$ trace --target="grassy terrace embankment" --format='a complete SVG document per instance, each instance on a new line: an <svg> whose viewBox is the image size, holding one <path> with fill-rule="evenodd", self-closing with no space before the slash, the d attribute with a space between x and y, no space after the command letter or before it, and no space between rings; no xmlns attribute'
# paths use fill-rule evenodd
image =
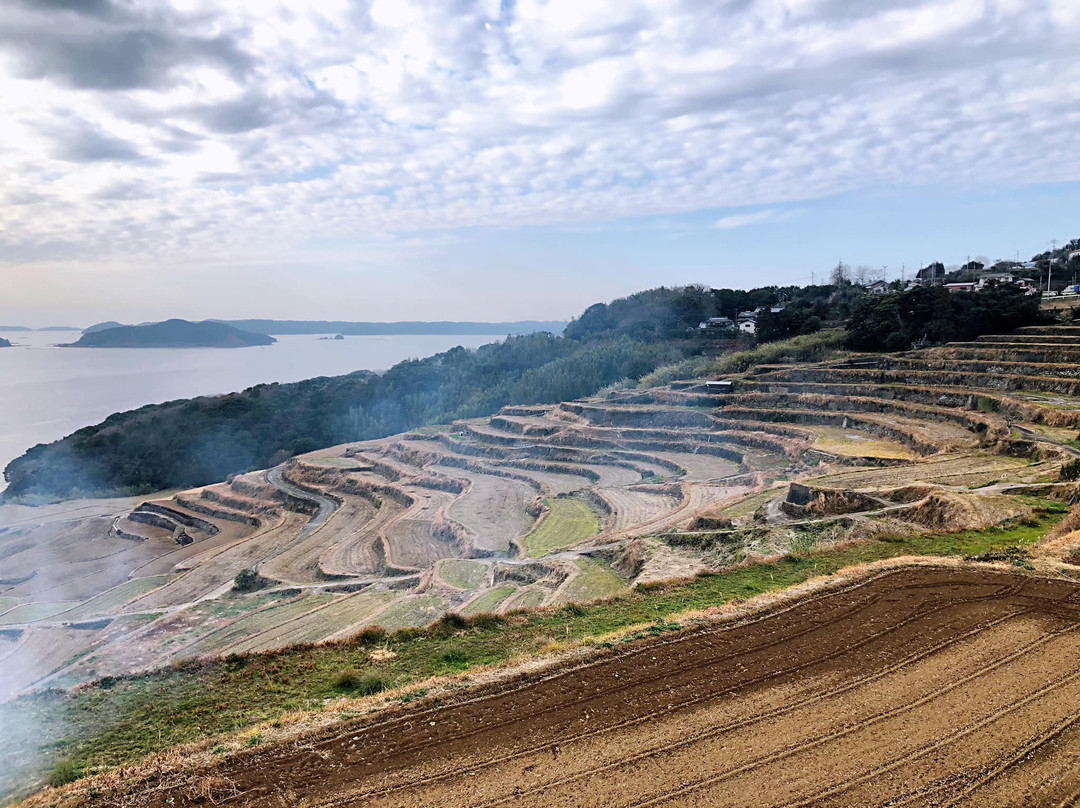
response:
<svg viewBox="0 0 1080 808"><path fill-rule="evenodd" d="M367 692L422 684L426 679L559 649L568 644L599 644L677 628L680 615L781 589L849 567L901 556L973 556L1032 545L1065 515L1065 505L1041 501L1037 519L981 531L903 536L823 549L658 586L643 587L607 601L505 616L447 617L428 629L399 631L388 636L373 630L349 641L208 661L192 661L147 675L117 678L72 691L40 693L0 706L0 722L10 733L0 763L0 793L24 793L42 782L50 770L65 776L128 763L171 747L279 720L292 710L333 711L335 696L359 694L350 684ZM370 653L379 647L392 649L394 656ZM343 686L342 671L355 672ZM416 691L398 698L415 698ZM246 742L259 743L257 734Z"/></svg>

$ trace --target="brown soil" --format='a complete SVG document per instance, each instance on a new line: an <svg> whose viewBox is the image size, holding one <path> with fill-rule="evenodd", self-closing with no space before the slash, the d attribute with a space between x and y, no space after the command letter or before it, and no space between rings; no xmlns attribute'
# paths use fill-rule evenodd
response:
<svg viewBox="0 0 1080 808"><path fill-rule="evenodd" d="M390 717L343 725L285 746L252 750L183 785L158 782L127 798L132 805L209 805L197 785L211 775L221 784L215 804L231 806L582 806L1067 805L1080 793L1080 720L1080 588L1076 584L981 570L914 568L812 596L729 625L708 627L640 642L551 674L535 674L436 706L419 706Z"/></svg>

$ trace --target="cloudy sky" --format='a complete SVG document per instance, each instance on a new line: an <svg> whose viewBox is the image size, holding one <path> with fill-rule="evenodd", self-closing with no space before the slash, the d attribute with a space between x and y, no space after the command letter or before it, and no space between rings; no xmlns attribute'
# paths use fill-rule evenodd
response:
<svg viewBox="0 0 1080 808"><path fill-rule="evenodd" d="M4 0L0 10L0 321L35 325L180 316L388 319L568 318L590 302L661 283L699 282L737 286L810 281L838 260L887 268L889 276L928 260L963 261L966 255L1025 256L1080 234L1080 4L1075 0L410 0L333 0L281 3L264 0Z"/></svg>

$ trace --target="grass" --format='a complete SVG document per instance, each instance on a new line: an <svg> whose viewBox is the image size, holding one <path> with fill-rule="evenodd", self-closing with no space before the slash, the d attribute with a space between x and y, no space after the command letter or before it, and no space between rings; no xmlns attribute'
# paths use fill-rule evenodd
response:
<svg viewBox="0 0 1080 808"><path fill-rule="evenodd" d="M79 601L33 603L16 606L0 616L0 625L9 625L21 623L28 623L53 617L75 606L79 605Z"/></svg>
<svg viewBox="0 0 1080 808"><path fill-rule="evenodd" d="M826 330L815 333L763 344L749 350L729 353L720 357L693 357L675 364L662 366L643 377L636 385L640 390L667 384L675 380L699 378L721 374L742 373L757 365L774 363L791 359L802 362L819 362L834 358L840 354L846 335L844 330Z"/></svg>
<svg viewBox="0 0 1080 808"><path fill-rule="evenodd" d="M826 452L844 456L868 457L909 460L914 458L913 451L897 443L876 438L866 434L834 427L814 426L812 428L816 436L813 448Z"/></svg>
<svg viewBox="0 0 1080 808"><path fill-rule="evenodd" d="M501 586L489 590L481 594L462 609L463 614L468 615L491 612L517 591L515 586Z"/></svg>
<svg viewBox="0 0 1080 808"><path fill-rule="evenodd" d="M81 605L63 614L63 619L80 619L113 613L131 601L166 584L174 576L166 575L160 575L129 580L88 600Z"/></svg>
<svg viewBox="0 0 1080 808"><path fill-rule="evenodd" d="M780 493L778 489L772 488L748 496L721 510L719 514L724 517L733 519L750 516Z"/></svg>
<svg viewBox="0 0 1080 808"><path fill-rule="evenodd" d="M543 503L550 509L534 529L521 540L529 557L534 558L571 547L597 534L600 530L600 521L593 509L582 500L569 497L547 499Z"/></svg>
<svg viewBox="0 0 1080 808"><path fill-rule="evenodd" d="M560 602L574 602L594 600L610 597L627 590L628 584L610 569L607 565L595 560L582 558L577 561L578 574L571 579L559 594Z"/></svg>
<svg viewBox="0 0 1080 808"><path fill-rule="evenodd" d="M380 677L389 688L418 683L432 676L541 652L553 642L596 642L607 635L670 621L673 616L780 589L854 565L906 555L973 557L1032 545L1065 515L1065 506L1041 501L1043 510L1033 524L949 534L909 536L821 549L673 583L636 589L598 604L541 610L510 620L472 624L461 618L390 635L387 641L395 656L373 660L364 641L295 647L281 652L186 663L154 673L120 678L76 690L45 692L0 705L0 720L11 736L0 751L0 795L40 786L58 761L67 760L79 770L130 763L157 750L278 719L289 710L325 710L326 700L341 695L334 678L343 670L353 669L361 676Z"/></svg>
<svg viewBox="0 0 1080 808"><path fill-rule="evenodd" d="M762 344L750 350L735 352L722 356L717 363L717 373L742 373L758 365L778 363L782 361L817 362L835 358L841 354L847 331L839 330L824 330L813 334L797 336L789 339Z"/></svg>
<svg viewBox="0 0 1080 808"><path fill-rule="evenodd" d="M487 584L489 566L481 562L461 559L445 559L438 564L437 576L450 585L463 590L476 590L484 588Z"/></svg>
<svg viewBox="0 0 1080 808"><path fill-rule="evenodd" d="M13 598L0 596L0 614L12 608L17 605L18 601Z"/></svg>
<svg viewBox="0 0 1080 808"><path fill-rule="evenodd" d="M436 619L440 614L446 610L448 603L445 599L436 595L428 594L410 597L390 606L380 614L377 621L379 625L392 630L427 625Z"/></svg>

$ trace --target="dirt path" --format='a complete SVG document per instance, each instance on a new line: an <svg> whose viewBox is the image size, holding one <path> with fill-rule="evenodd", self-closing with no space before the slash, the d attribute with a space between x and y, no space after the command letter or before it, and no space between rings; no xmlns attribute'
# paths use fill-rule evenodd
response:
<svg viewBox="0 0 1080 808"><path fill-rule="evenodd" d="M638 644L552 675L537 674L439 707L419 707L369 725L347 724L287 746L253 752L225 762L212 774L235 784L235 794L216 803L231 806L599 806L674 806L1057 805L1080 793L1080 710L1080 586L986 571L923 568L898 571L849 588L821 593L731 626L707 628ZM197 789L189 785L134 795L145 805L198 805Z"/></svg>

